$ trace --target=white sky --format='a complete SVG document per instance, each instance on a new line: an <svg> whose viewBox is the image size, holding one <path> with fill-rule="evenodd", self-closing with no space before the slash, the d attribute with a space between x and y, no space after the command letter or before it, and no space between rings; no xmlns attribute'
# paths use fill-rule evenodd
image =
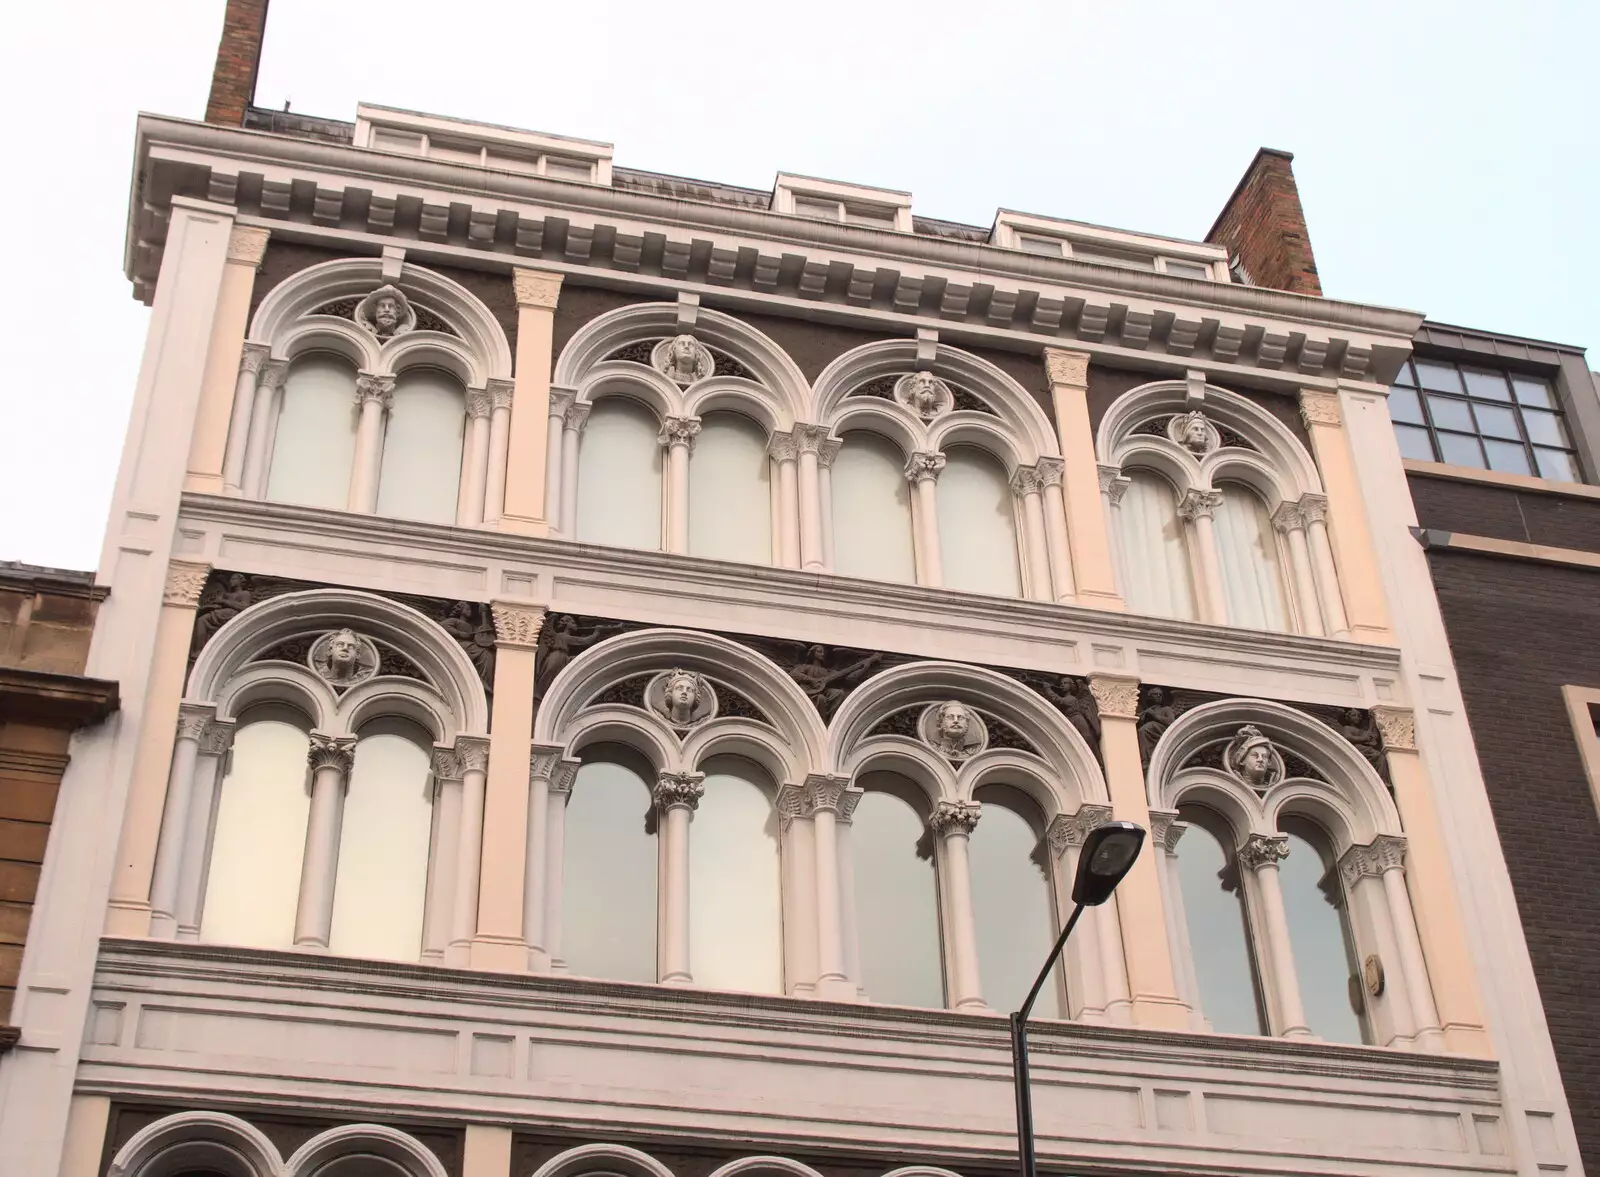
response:
<svg viewBox="0 0 1600 1177"><path fill-rule="evenodd" d="M1600 209L1598 205L1600 3L1544 0L1353 0L1319 4L1281 0L1173 0L974 4L815 0L785 5L738 3L272 0L257 103L349 120L358 99L614 142L617 164L765 188L780 169L913 191L917 213L989 225L998 206L1190 238L1202 237L1259 145L1290 149L1326 294L1418 310L1436 319L1588 346L1600 364ZM0 46L0 87L12 163L0 199L9 281L0 284L0 314L11 343L0 411L0 558L87 569L96 561L148 316L120 273L136 111L202 117L222 17L222 0L56 3L10 8Z"/></svg>

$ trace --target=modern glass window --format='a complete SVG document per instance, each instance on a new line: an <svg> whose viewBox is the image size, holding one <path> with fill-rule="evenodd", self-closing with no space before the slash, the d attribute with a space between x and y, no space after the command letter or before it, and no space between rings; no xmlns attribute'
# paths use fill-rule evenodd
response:
<svg viewBox="0 0 1600 1177"><path fill-rule="evenodd" d="M689 866L690 924L690 970L698 987L778 994L782 992L782 928L778 814L774 804L775 790L767 774L755 764L737 756L716 756L702 763L704 793L691 822Z"/></svg>
<svg viewBox="0 0 1600 1177"><path fill-rule="evenodd" d="M1208 810L1182 806L1180 816L1190 827L1177 849L1178 875L1199 994L1201 1012L1216 1032L1263 1036L1269 1032L1257 983L1238 865L1230 849L1231 833L1223 820Z"/></svg>
<svg viewBox="0 0 1600 1177"><path fill-rule="evenodd" d="M916 786L893 773L866 773L857 781L865 791L853 814L851 836L861 983L869 1000L880 1003L936 1008L945 1006L937 883L931 835L920 812L908 799L916 796Z"/></svg>
<svg viewBox="0 0 1600 1177"><path fill-rule="evenodd" d="M1006 472L999 461L983 450L970 446L954 446L947 452L947 463L937 482L938 525L945 587L1001 596L1021 596L1014 504Z"/></svg>
<svg viewBox="0 0 1600 1177"><path fill-rule="evenodd" d="M562 896L562 953L573 975L648 983L657 980L657 905L658 859L651 784L655 774L646 761L628 749L608 747L587 753L576 777L566 811Z"/></svg>
<svg viewBox="0 0 1600 1177"><path fill-rule="evenodd" d="M1541 377L1416 356L1404 364L1390 391L1389 408L1403 457L1564 481L1582 481L1571 440L1552 383Z"/></svg>
<svg viewBox="0 0 1600 1177"><path fill-rule="evenodd" d="M1006 1012L1019 1008L1053 944L1056 932L1048 853L1041 839L1037 807L1025 796L1007 786L989 786L978 791L983 813L969 840L972 898L981 985L986 1004L997 1011ZM1060 1018L1059 963L1050 982L1040 993L1033 1016Z"/></svg>

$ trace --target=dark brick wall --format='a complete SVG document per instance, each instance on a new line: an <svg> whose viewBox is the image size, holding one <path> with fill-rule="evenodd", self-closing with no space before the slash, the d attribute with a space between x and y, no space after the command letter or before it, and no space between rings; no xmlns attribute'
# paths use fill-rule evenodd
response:
<svg viewBox="0 0 1600 1177"><path fill-rule="evenodd" d="M1240 181L1206 238L1207 242L1225 245L1241 260L1254 285L1320 297L1322 292L1304 215L1292 169L1292 153L1262 147Z"/></svg>
<svg viewBox="0 0 1600 1177"><path fill-rule="evenodd" d="M253 96L269 0L227 0L212 82L205 111L205 122L241 127Z"/></svg>
<svg viewBox="0 0 1600 1177"><path fill-rule="evenodd" d="M1600 1173L1600 1037L1595 1034L1596 975L1600 975L1600 821L1560 688L1568 684L1600 689L1600 572L1434 548L1428 555L1467 710L1587 1170ZM1409 482L1423 527L1600 550L1600 504L1412 475Z"/></svg>

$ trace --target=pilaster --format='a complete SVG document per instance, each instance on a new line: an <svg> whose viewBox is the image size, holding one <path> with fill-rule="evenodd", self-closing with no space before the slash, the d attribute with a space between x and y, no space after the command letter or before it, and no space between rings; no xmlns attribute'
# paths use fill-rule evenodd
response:
<svg viewBox="0 0 1600 1177"><path fill-rule="evenodd" d="M223 488L223 465L231 418L235 408L240 359L248 326L249 310L256 276L268 245L269 230L262 227L234 225L231 229L209 342L194 428L190 443L185 490L220 494Z"/></svg>
<svg viewBox="0 0 1600 1177"><path fill-rule="evenodd" d="M531 535L547 535L551 525L546 516L546 465L548 460L551 381L553 366L553 320L562 282L561 274L528 268L517 268L511 273L518 307L518 327L515 363L515 390L511 406L505 470L504 505L497 524L501 529Z"/></svg>
<svg viewBox="0 0 1600 1177"><path fill-rule="evenodd" d="M1093 431L1087 406L1088 353L1046 347L1044 354L1064 468L1064 496L1074 584L1078 604L1121 611L1126 607L1117 588L1108 526L1101 500Z"/></svg>

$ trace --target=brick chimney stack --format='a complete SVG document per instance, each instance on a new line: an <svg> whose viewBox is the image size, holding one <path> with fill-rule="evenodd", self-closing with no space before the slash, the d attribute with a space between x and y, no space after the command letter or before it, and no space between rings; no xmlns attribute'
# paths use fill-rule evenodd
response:
<svg viewBox="0 0 1600 1177"><path fill-rule="evenodd" d="M232 126L243 126L247 109L253 100L269 0L227 0L223 25L205 117L206 122Z"/></svg>
<svg viewBox="0 0 1600 1177"><path fill-rule="evenodd" d="M1322 292L1302 207L1291 166L1293 156L1289 152L1264 147L1259 150L1206 237L1207 242L1227 246L1233 258L1240 262L1253 285L1321 297Z"/></svg>

